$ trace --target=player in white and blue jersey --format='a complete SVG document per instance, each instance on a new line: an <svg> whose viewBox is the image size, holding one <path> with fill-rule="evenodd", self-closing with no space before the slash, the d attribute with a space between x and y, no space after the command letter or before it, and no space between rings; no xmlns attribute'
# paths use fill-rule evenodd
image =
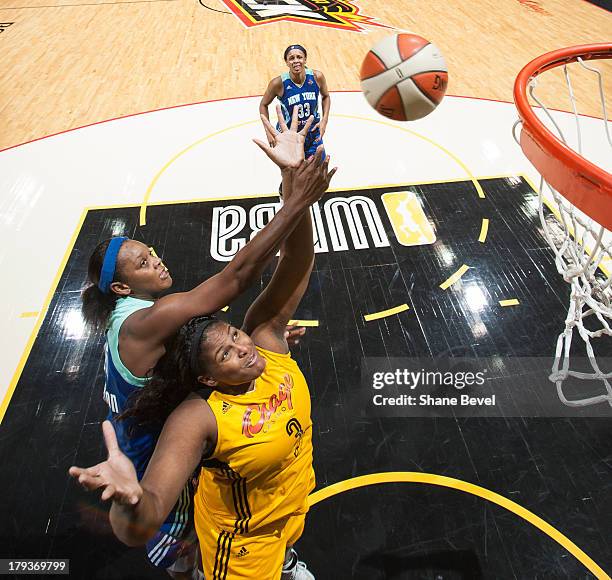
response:
<svg viewBox="0 0 612 580"><path fill-rule="evenodd" d="M308 158L315 154L317 147L323 143L322 139L325 133L329 115L331 100L325 77L321 71L311 69L306 67L307 51L303 46L296 44L288 46L284 53L284 59L288 67L288 71L270 81L259 106L260 114L269 120L268 107L276 97L280 102L283 115L287 124L292 117L294 109L297 108L298 113L299 129L303 128L310 115L314 117L314 121L306 137L304 147L305 158ZM265 126L268 142L272 148L275 144L275 137ZM321 113L319 113L319 94L321 98Z"/></svg>

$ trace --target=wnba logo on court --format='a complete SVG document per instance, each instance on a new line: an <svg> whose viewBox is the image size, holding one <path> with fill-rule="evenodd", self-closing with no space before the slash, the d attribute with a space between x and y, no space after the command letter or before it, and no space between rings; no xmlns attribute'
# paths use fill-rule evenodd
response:
<svg viewBox="0 0 612 580"><path fill-rule="evenodd" d="M390 242L387 233L387 229L375 200L365 195L353 195L346 197L329 197L323 204L315 203L311 209L315 253L337 252L390 247ZM240 205L217 206L212 209L210 252L213 259L222 262L229 262L274 216L280 207L280 202L270 202L253 205L249 210ZM436 236L415 193L407 191L387 192L379 197L398 244L404 246L411 246L435 243Z"/></svg>
<svg viewBox="0 0 612 580"><path fill-rule="evenodd" d="M281 3L272 3L268 0L222 0L225 4L241 21L245 26L250 27L273 22L287 21L331 27L344 30L360 32L364 30L361 25L377 26L387 28L385 25L375 22L373 18L359 14L359 9L353 3L346 0L285 0Z"/></svg>

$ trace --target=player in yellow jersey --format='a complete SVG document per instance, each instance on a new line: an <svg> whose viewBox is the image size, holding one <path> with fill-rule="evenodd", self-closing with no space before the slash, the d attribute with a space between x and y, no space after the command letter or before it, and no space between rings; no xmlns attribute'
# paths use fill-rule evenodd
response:
<svg viewBox="0 0 612 580"><path fill-rule="evenodd" d="M182 328L168 356L137 401L130 415L142 424L163 405L169 414L144 477L139 484L131 463L119 450L111 424L105 421L103 427L110 458L89 470L75 467L69 471L88 489L104 488L102 499L113 499L110 516L115 535L128 545L142 545L157 529L176 500L190 474L201 464L198 489L195 498L195 522L203 559L204 574L207 579L315 580L292 548L303 532L308 496L315 484L312 462L312 428L309 390L302 374L290 353L284 336L286 323L291 319L307 287L314 261L311 217L303 216L281 247L280 258L271 281L248 310L241 330L209 316L195 318ZM316 155L293 170L283 171L283 188L286 200L291 196L293 177L317 164L321 180L327 186L336 169L328 171L329 158L322 160L322 146ZM280 119L281 130L287 131L286 124Z"/></svg>

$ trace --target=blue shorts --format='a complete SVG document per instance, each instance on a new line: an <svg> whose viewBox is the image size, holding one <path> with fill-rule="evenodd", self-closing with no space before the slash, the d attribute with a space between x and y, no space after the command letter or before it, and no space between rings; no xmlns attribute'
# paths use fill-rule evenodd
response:
<svg viewBox="0 0 612 580"><path fill-rule="evenodd" d="M183 489L179 498L169 515L156 534L146 545L147 557L153 566L165 569L169 568L177 572L183 572L192 569L193 565L197 565L198 557L198 541L195 533L193 521L193 502L194 484L191 479ZM190 562L196 563L191 566Z"/></svg>
<svg viewBox="0 0 612 580"><path fill-rule="evenodd" d="M307 159L315 154L318 147L323 144L319 129L317 129L308 133L305 140L304 147L305 158ZM326 154L324 149L323 152L323 159L325 159Z"/></svg>

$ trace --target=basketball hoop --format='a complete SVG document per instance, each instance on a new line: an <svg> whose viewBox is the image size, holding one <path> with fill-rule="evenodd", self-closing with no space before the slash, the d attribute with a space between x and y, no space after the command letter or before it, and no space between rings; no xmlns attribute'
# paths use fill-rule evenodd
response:
<svg viewBox="0 0 612 580"><path fill-rule="evenodd" d="M524 153L541 175L539 191L539 214L545 236L555 255L555 265L571 288L570 303L563 332L558 336L554 363L550 379L556 383L558 395L564 404L577 407L606 402L612 406L612 372L604 372L600 369L591 340L612 341L612 175L598 164L584 157L581 123L570 78L570 64L588 71L597 77L602 109L602 142L607 151L608 167L612 167L612 145L601 72L587 60L612 59L612 43L571 47L552 51L533 60L520 71L514 84L514 100L520 117L513 129L522 124L519 143ZM562 67L575 119L576 147L569 145L566 135L547 108L543 105L535 94L538 75L555 67ZM578 399L568 399L563 392L563 383L569 377L600 381L606 389L604 394ZM574 330L577 330L585 345L592 372L580 372L570 369L570 352ZM528 100L527 91L541 109L539 117ZM546 219L544 206L551 210L558 220ZM550 125L550 129L543 123L542 118Z"/></svg>

